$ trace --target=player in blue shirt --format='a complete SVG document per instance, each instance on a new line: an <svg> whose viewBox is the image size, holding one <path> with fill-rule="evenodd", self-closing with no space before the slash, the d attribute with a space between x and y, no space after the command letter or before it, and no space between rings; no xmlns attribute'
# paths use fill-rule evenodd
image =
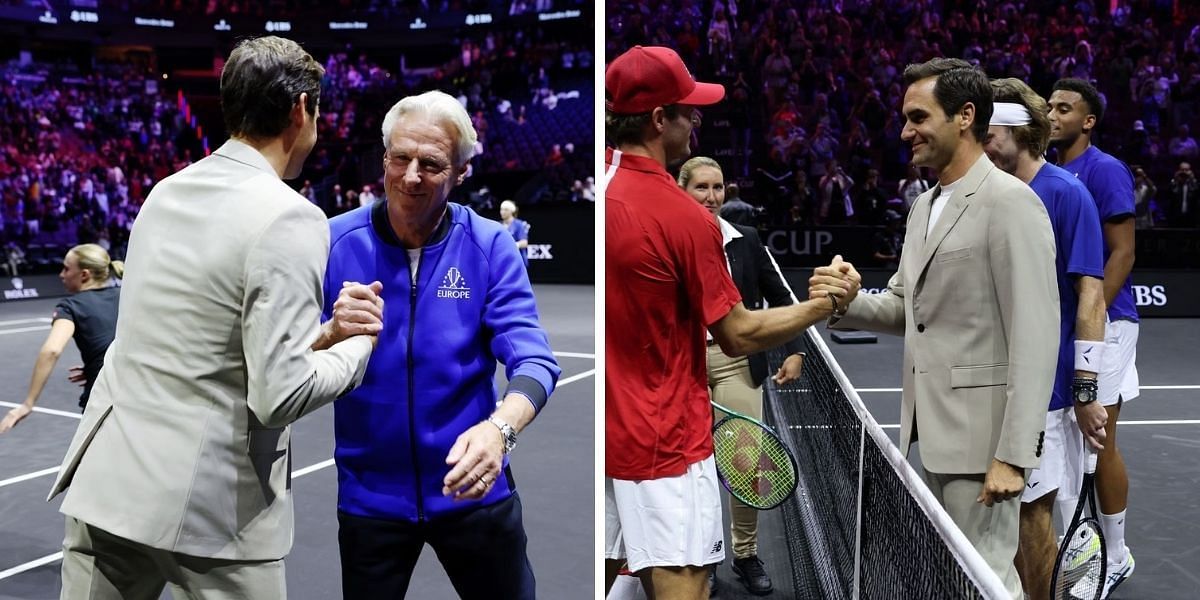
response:
<svg viewBox="0 0 1200 600"><path fill-rule="evenodd" d="M1056 499L1074 503L1082 482L1084 440L1098 450L1104 446L1106 412L1096 401L1098 363L1093 357L1103 349L1104 325L1102 235L1097 209L1087 189L1073 175L1047 162L1043 155L1049 141L1050 124L1047 103L1022 81L1010 78L991 81L995 103L984 150L996 166L1026 182L1043 202L1051 222L1056 243L1056 264L1061 316L1058 367L1047 414L1041 465L1029 475L1023 495L1020 516L1020 543L1015 561L1028 598L1050 597L1050 582L1057 551L1051 514Z"/></svg>
<svg viewBox="0 0 1200 600"><path fill-rule="evenodd" d="M1101 524L1107 548L1108 574L1102 598L1132 574L1135 562L1124 541L1128 485L1128 474L1117 445L1116 428L1121 406L1139 395L1138 377L1135 365L1138 317L1132 292L1130 275L1134 262L1134 223L1135 208L1132 173L1124 163L1093 146L1090 139L1104 115L1104 106L1095 87L1083 80L1068 78L1055 83L1050 99L1051 145L1057 148L1059 165L1079 179L1094 197L1102 223L1104 242L1104 297L1108 307L1104 355L1100 369L1098 398L1108 412L1105 449L1099 454L1096 476L1096 486L1101 514Z"/></svg>

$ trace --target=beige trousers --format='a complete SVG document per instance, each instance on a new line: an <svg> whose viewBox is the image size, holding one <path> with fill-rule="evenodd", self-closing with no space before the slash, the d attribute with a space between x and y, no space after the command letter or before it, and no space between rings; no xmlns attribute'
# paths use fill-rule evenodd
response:
<svg viewBox="0 0 1200 600"><path fill-rule="evenodd" d="M173 597L178 600L286 599L287 595L283 560L261 561L240 561L195 557L154 548L116 536L71 517L67 517L62 568L62 600L157 600L165 586L169 585Z"/></svg>
<svg viewBox="0 0 1200 600"><path fill-rule="evenodd" d="M762 389L753 385L748 361L745 357L733 358L725 355L717 344L708 346L707 359L708 384L714 402L734 411L756 419L762 420ZM743 558L757 554L757 527L758 511L729 496L731 517L731 539L734 558ZM727 415L714 409L714 423Z"/></svg>
<svg viewBox="0 0 1200 600"><path fill-rule="evenodd" d="M925 471L924 478L930 490L986 562L997 574L1013 599L1020 600L1023 596L1022 586L1014 562L1019 542L1020 502L1019 497L996 503L990 508L976 501L982 489L984 474L941 474Z"/></svg>

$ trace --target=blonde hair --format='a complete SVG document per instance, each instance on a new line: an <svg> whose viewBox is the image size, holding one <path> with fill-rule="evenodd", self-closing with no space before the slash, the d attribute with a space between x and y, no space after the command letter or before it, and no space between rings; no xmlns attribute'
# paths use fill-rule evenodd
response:
<svg viewBox="0 0 1200 600"><path fill-rule="evenodd" d="M124 261L112 261L106 249L96 244L89 243L75 246L68 251L68 255L74 254L80 269L89 271L94 281L98 283L105 283L112 277L122 279L124 272Z"/></svg>
<svg viewBox="0 0 1200 600"><path fill-rule="evenodd" d="M700 167L710 167L714 168L723 175L723 172L719 164L714 159L703 156L698 156L690 159L681 166L677 182L680 188L686 189L687 185L691 178L693 170Z"/></svg>
<svg viewBox="0 0 1200 600"><path fill-rule="evenodd" d="M439 91L431 91L415 96L404 97L387 112L382 125L382 138L385 151L389 150L392 131L401 117L418 114L427 116L453 128L457 133L454 146L456 154L454 158L457 167L473 159L477 137L476 131L464 107L454 97Z"/></svg>
<svg viewBox="0 0 1200 600"><path fill-rule="evenodd" d="M508 207L512 212L514 216L518 213L518 209L516 204L511 200L505 200L501 202L500 207L502 209Z"/></svg>

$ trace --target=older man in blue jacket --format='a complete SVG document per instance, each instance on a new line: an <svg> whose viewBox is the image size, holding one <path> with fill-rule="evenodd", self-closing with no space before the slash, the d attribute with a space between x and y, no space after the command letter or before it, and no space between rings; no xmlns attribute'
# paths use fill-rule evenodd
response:
<svg viewBox="0 0 1200 600"><path fill-rule="evenodd" d="M518 435L544 405L561 373L538 321L534 297L520 256L504 227L446 199L453 188L464 181L477 137L466 112L455 99L438 91L402 99L386 115L383 126L386 201L357 209L331 220L331 248L324 297L334 299L345 282L382 281L389 315L361 386L335 404L336 452L339 477L339 532L344 598L403 598L419 554L427 542L432 546L462 598L534 598L534 577L527 557L520 503L507 463ZM493 385L497 359L505 365L509 383L500 403Z"/></svg>

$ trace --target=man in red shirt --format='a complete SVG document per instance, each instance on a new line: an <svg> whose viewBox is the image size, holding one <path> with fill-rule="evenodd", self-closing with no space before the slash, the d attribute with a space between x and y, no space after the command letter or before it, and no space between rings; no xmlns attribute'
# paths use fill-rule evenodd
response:
<svg viewBox="0 0 1200 600"><path fill-rule="evenodd" d="M707 598L707 566L724 561L720 495L712 456L711 415L706 384L705 327L728 356L739 356L780 345L813 323L830 316L837 303L833 296L762 311L747 311L729 275L717 224L699 204L677 187L665 167L688 158L692 131L700 122L699 106L715 104L725 96L723 86L695 82L677 53L667 48L637 46L615 59L606 70L606 134L615 147L606 152L606 474L605 497L606 541L606 593L623 560L658 600Z"/></svg>

